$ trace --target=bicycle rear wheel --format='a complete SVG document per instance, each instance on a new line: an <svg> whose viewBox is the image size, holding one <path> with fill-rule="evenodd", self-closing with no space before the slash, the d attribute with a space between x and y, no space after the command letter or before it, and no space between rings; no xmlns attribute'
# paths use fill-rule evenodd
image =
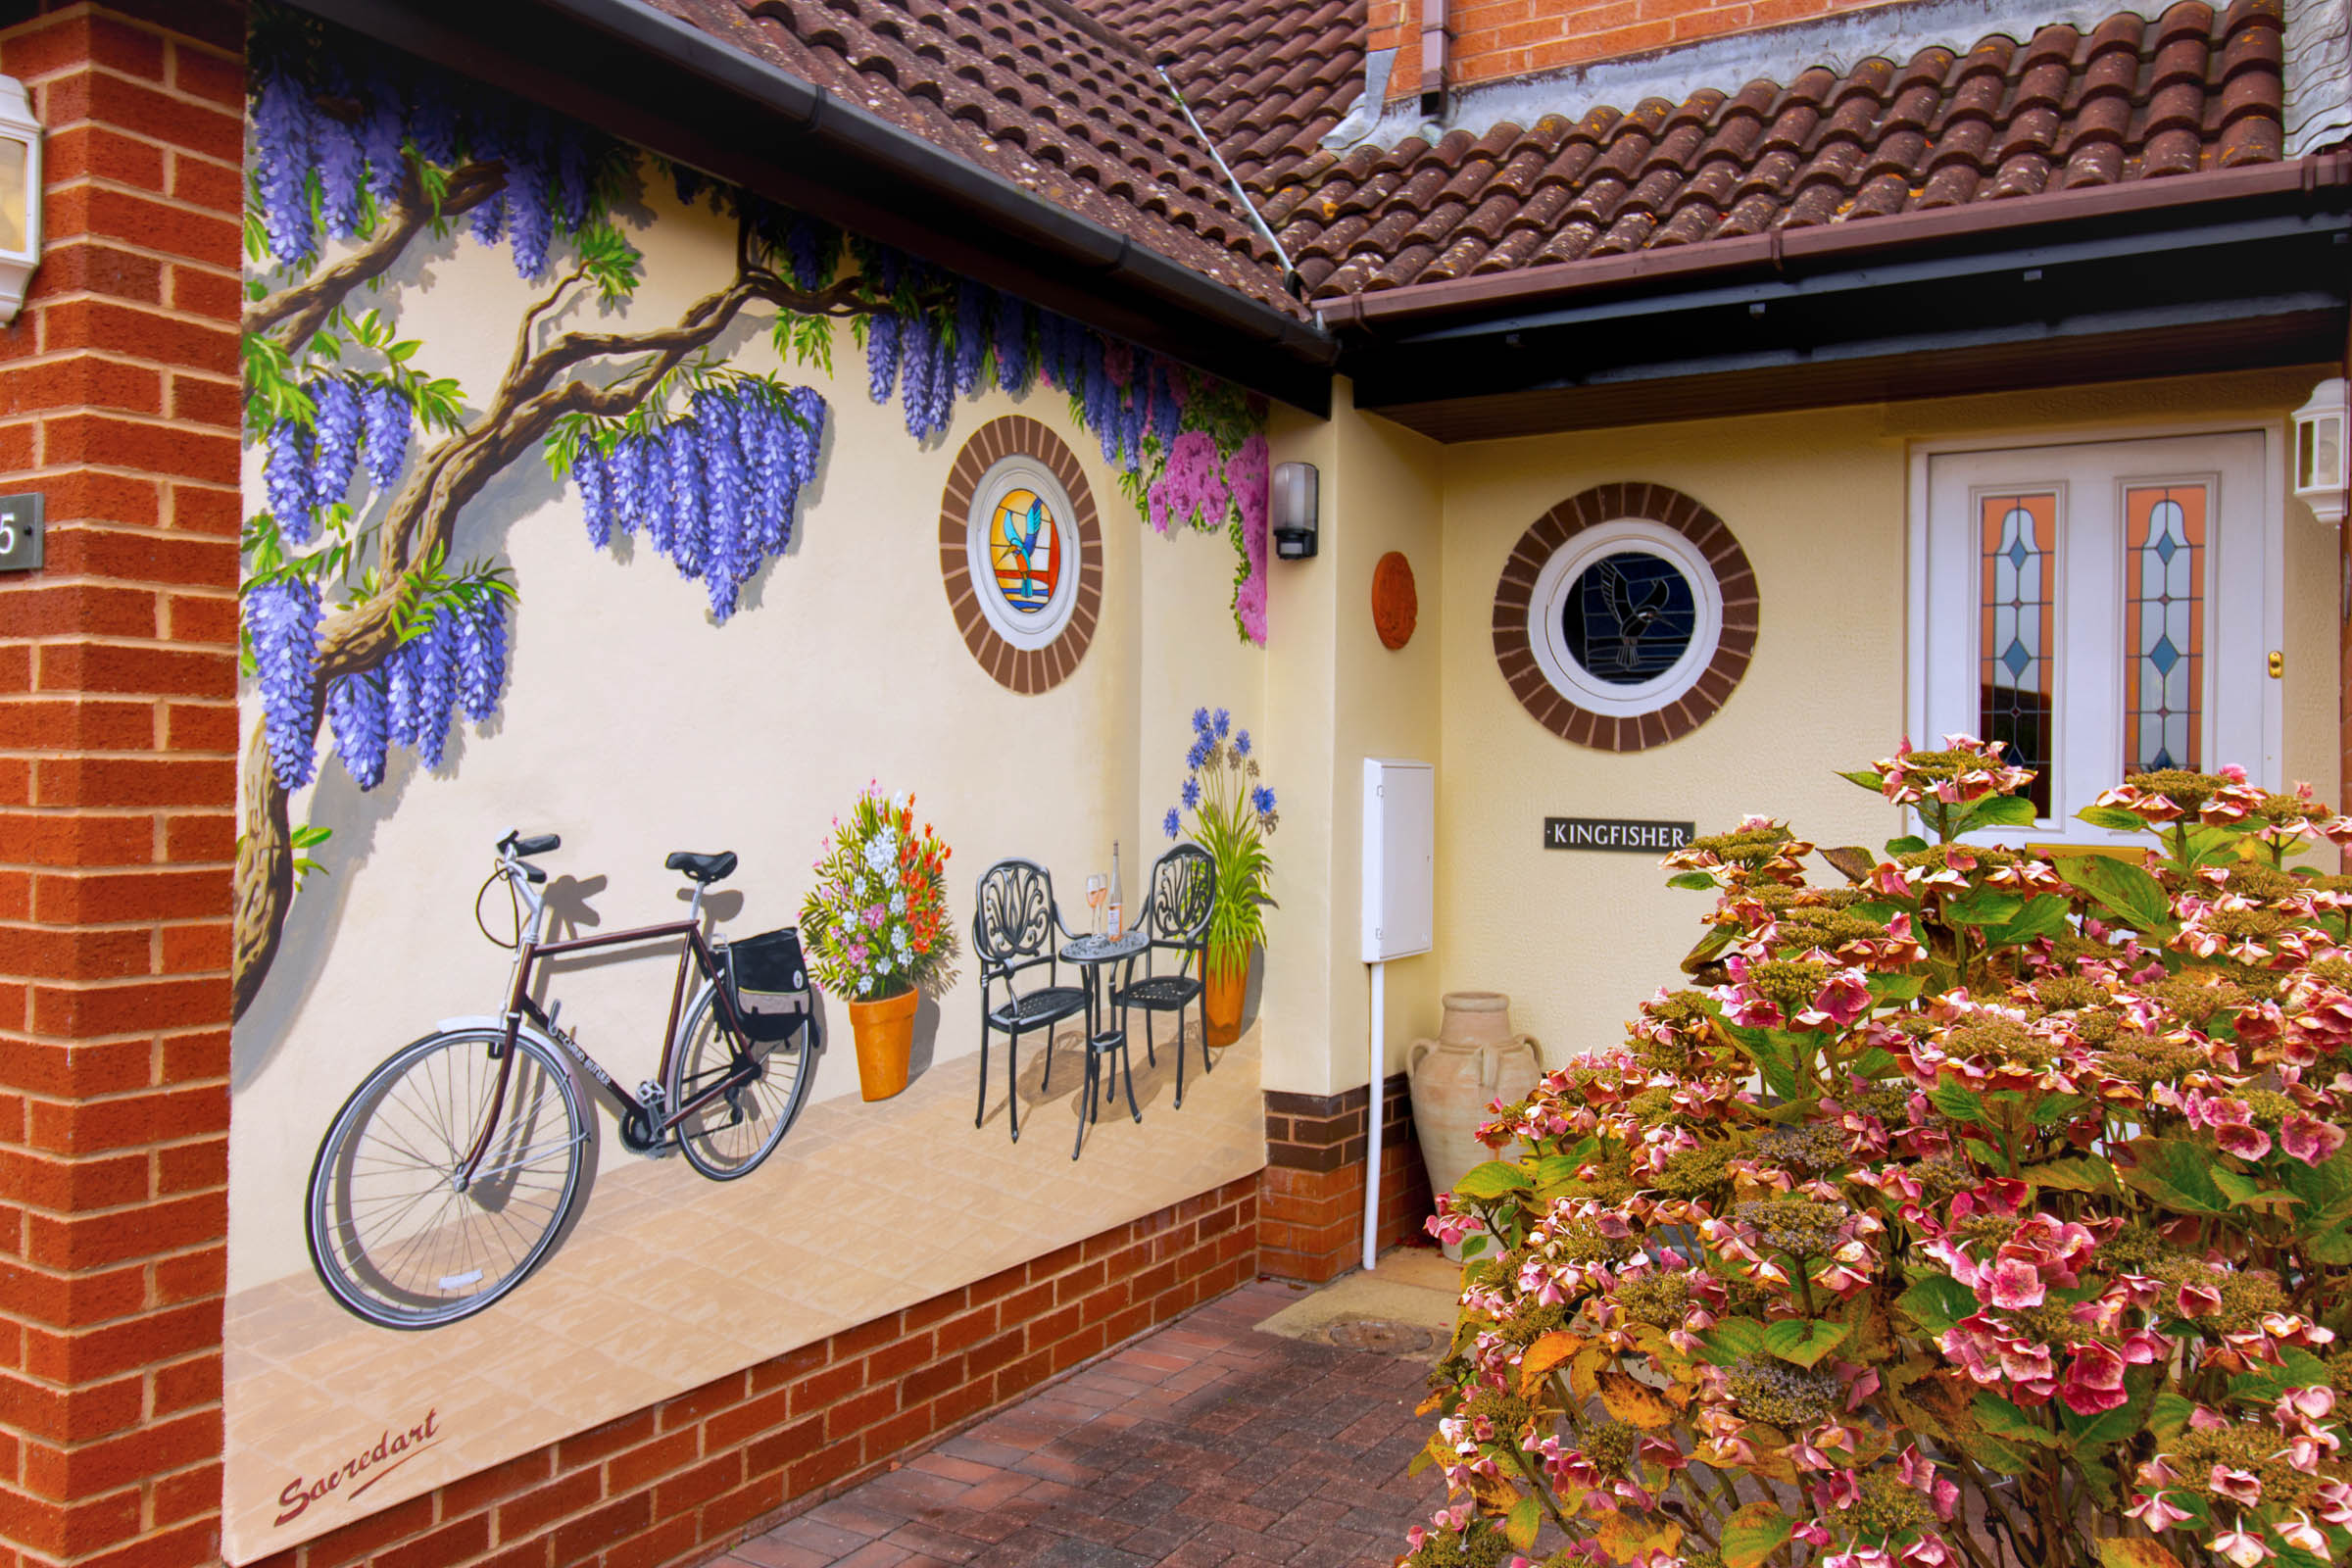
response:
<svg viewBox="0 0 2352 1568"><path fill-rule="evenodd" d="M669 1104L676 1108L738 1071L739 1050L753 1074L677 1123L679 1148L697 1170L712 1180L734 1180L750 1173L773 1151L797 1117L812 1072L811 1024L805 1020L783 1041L738 1041L722 1025L715 982L707 982L688 1011L666 1087Z"/></svg>
<svg viewBox="0 0 2352 1568"><path fill-rule="evenodd" d="M494 1028L470 1028L430 1034L398 1052L362 1082L331 1123L313 1167L306 1209L311 1256L321 1282L340 1304L367 1321L401 1330L436 1327L481 1311L518 1284L547 1255L577 1194L587 1128L571 1074L546 1046L526 1036L516 1038L496 1127L473 1176L463 1191L455 1181L497 1099L502 1063L489 1054L502 1034Z"/></svg>

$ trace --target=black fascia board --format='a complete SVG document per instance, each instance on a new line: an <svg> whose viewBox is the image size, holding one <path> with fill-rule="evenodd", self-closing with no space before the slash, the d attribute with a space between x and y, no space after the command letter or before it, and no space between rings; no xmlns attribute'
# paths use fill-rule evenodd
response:
<svg viewBox="0 0 2352 1568"><path fill-rule="evenodd" d="M1341 368L1354 377L1356 407L1427 410L1450 400L1481 400L1780 368L1797 378L1809 368L1967 348L1981 357L2006 343L2021 349L2021 385L2037 384L2022 362L2031 345L2074 339L2121 345L2144 337L2140 350L2116 361L2138 373L2181 373L2207 368L2192 357L2210 352L2211 336L2181 329L2226 321L2269 322L2265 363L2305 363L2340 354L2347 298L2352 292L2352 222L2340 189L2237 203L2197 222L2107 221L1917 254L1711 279L1703 286L1626 288L1599 299L1528 303L1476 318L1383 321L1375 331L1349 333ZM2167 364L2165 333L2179 333L2182 364ZM1791 406L1804 406L1804 389L1791 380Z"/></svg>
<svg viewBox="0 0 2352 1568"><path fill-rule="evenodd" d="M634 0L292 0L314 15L522 96L673 160L1231 380L1319 416L1327 415L1337 343L1317 326L1223 285L813 85Z"/></svg>

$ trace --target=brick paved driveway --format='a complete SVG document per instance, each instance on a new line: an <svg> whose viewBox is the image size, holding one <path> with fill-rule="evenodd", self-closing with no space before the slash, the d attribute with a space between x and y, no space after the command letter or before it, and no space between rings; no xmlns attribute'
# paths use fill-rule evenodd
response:
<svg viewBox="0 0 2352 1568"><path fill-rule="evenodd" d="M1298 1297L1291 1287L1262 1282L1235 1292L890 1472L740 1545L720 1568L917 1568L961 1563L1000 1568L1385 1568L1402 1548L1405 1529L1444 1501L1442 1480L1403 1473L1427 1432L1412 1410L1425 1391L1425 1363L1277 1337L1252 1327Z"/></svg>

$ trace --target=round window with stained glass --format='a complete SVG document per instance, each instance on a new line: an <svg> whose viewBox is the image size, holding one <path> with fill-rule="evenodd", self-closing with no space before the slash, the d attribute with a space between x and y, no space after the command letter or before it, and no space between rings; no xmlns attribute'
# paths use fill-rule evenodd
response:
<svg viewBox="0 0 2352 1568"><path fill-rule="evenodd" d="M1544 562L1528 607L1530 646L1544 676L1568 700L1592 712L1623 716L1655 711L1674 702L1694 685L1714 655L1723 622L1722 591L1704 554L1682 532L1649 519L1622 517L1583 531Z"/></svg>
<svg viewBox="0 0 2352 1568"><path fill-rule="evenodd" d="M1018 453L1000 460L988 469L974 495L967 532L968 564L983 612L998 635L1017 649L1039 649L1052 643L1069 621L1075 607L1078 566L1070 502L1054 476L1033 458Z"/></svg>

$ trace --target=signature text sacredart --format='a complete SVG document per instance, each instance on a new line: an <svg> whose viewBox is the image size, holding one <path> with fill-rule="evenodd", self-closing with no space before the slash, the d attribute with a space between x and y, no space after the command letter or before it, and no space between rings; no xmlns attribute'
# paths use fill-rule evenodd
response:
<svg viewBox="0 0 2352 1568"><path fill-rule="evenodd" d="M394 1469L440 1441L437 1425L437 1407L430 1407L421 1422L399 1433L387 1428L372 1446L317 1478L307 1480L300 1474L287 1481L277 1495L282 1510L273 1522L281 1527L300 1516L311 1505L343 1489L344 1482L354 1483L344 1495L357 1496Z"/></svg>

